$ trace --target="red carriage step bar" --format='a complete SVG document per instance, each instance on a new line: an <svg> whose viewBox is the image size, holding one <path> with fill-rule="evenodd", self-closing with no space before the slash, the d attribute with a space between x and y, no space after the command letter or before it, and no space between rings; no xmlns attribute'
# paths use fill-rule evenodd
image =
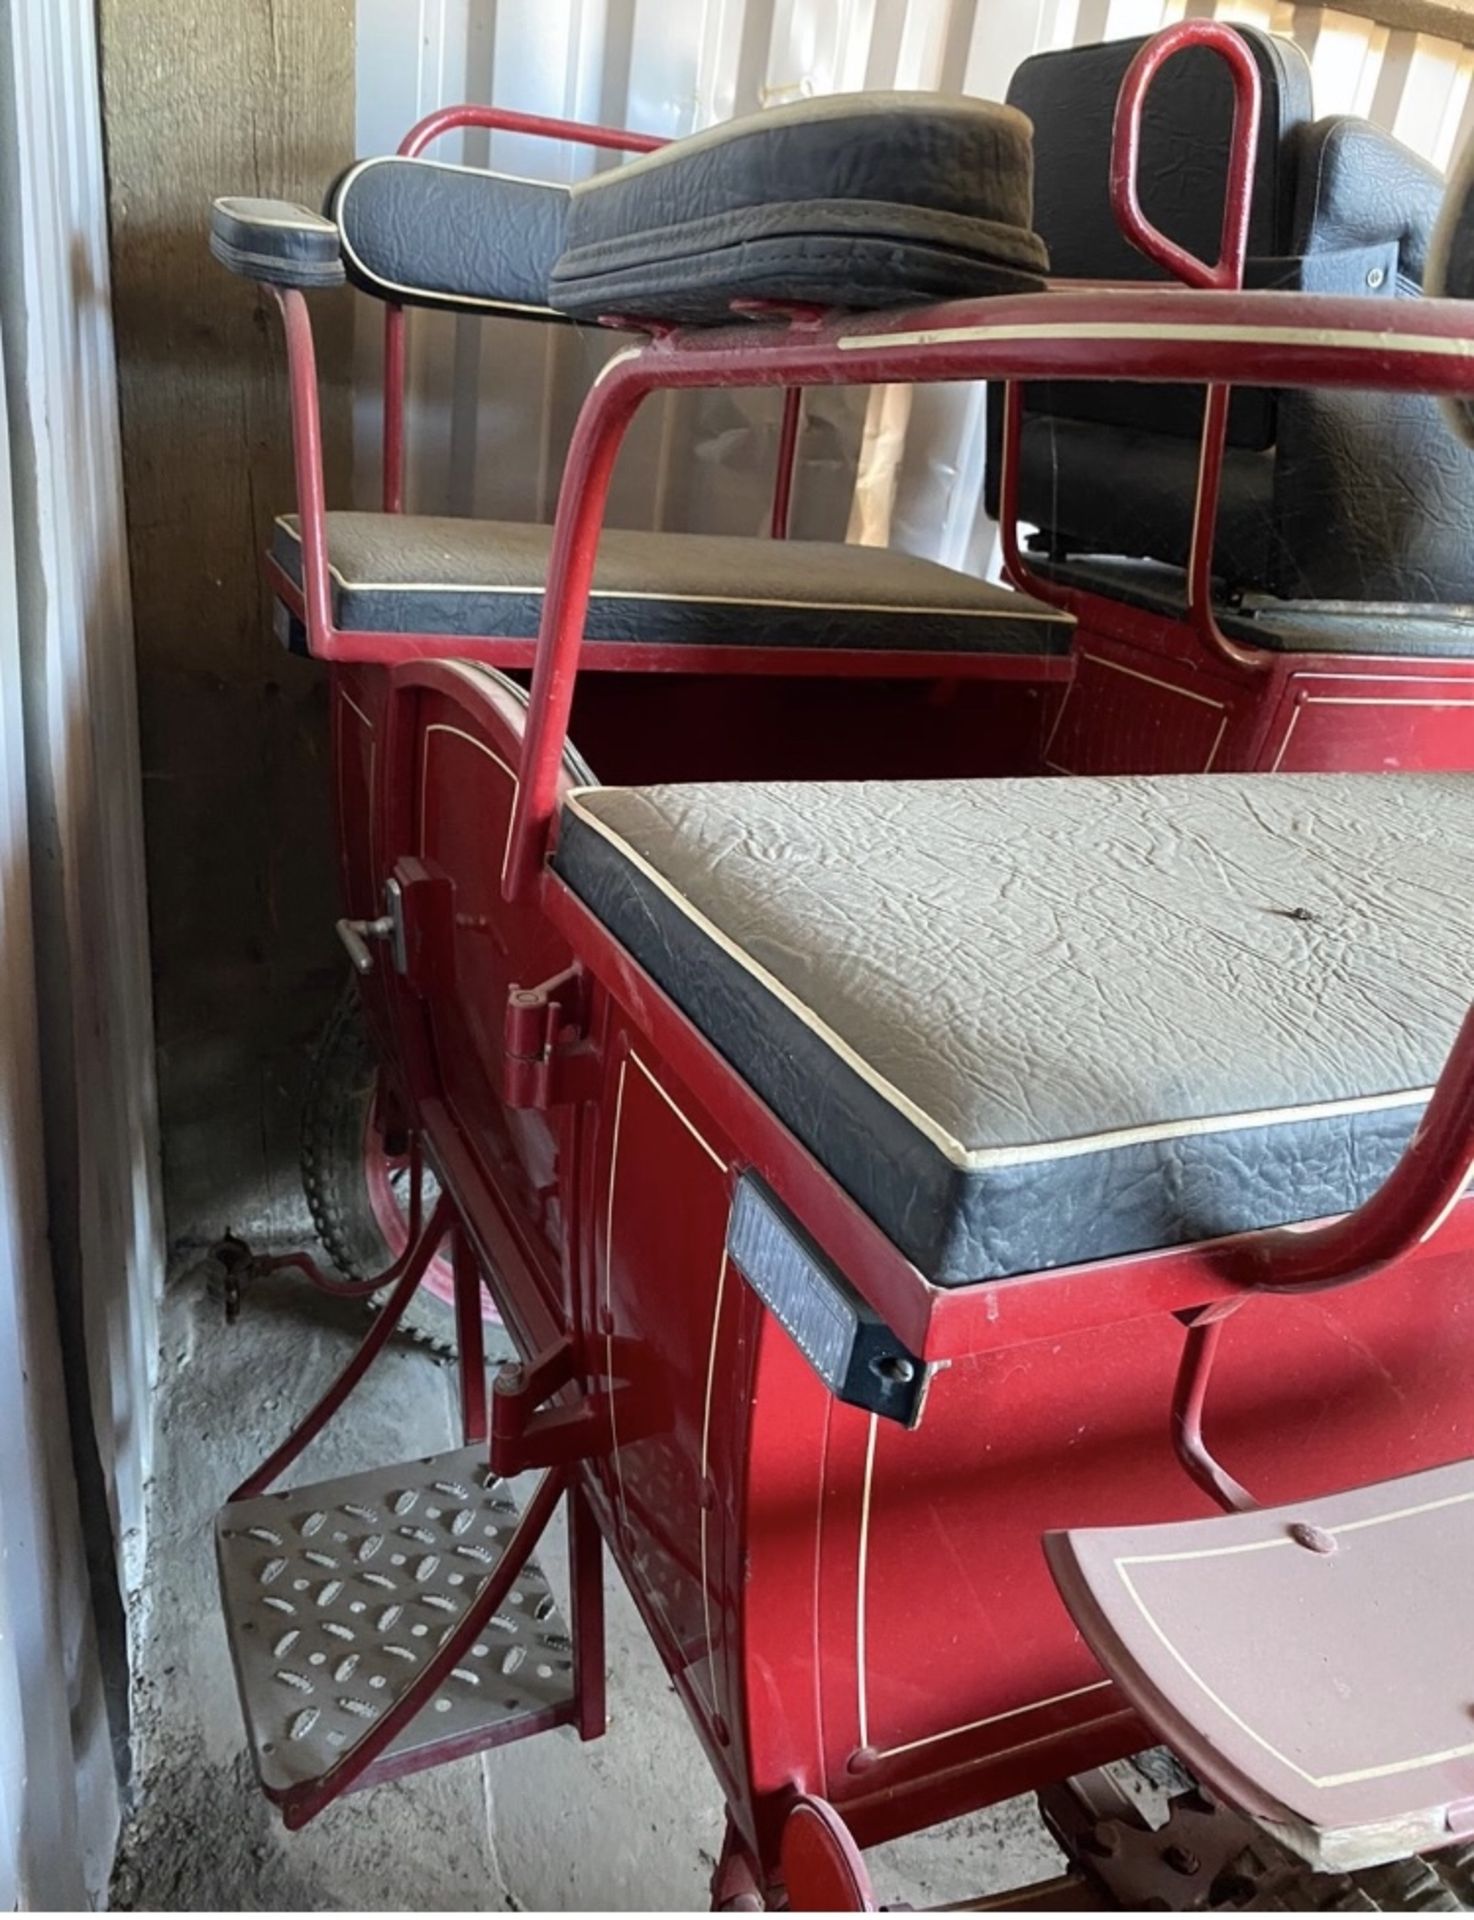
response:
<svg viewBox="0 0 1474 1920"><path fill-rule="evenodd" d="M1097 379L1470 395L1474 334L1466 304L1232 290L1062 288L865 312L772 311L725 326L668 328L609 363L582 410L570 449L540 604L531 576L502 581L540 615L529 694L495 671L527 659L522 636L398 628L403 599L339 628L391 574L332 572L306 307L287 284L300 516L272 576L311 651L332 663L345 881L388 1128L440 1181L359 1356L220 1516L224 1595L258 1771L293 1825L352 1787L557 1724L602 1730L601 1554L613 1555L722 1785L730 1816L717 1904L869 1905L861 1848L1020 1791L1039 1789L1083 1876L1034 1902L1133 1891L1105 1870L1106 1769L1161 1735L1194 1768L1152 1844L1159 1863L1220 1795L1321 1868L1367 1861L1462 1834L1474 1752L1448 1737L1459 1683L1444 1660L1388 1666L1368 1623L1385 1608L1399 1515L1459 1516L1474 1434L1464 1277L1474 1220L1462 1197L1474 1156L1470 773L1039 779L967 756L968 720L1011 686L900 645L727 648L789 661L742 672L681 638L597 638L596 565L612 462L639 403L659 389L884 381ZM449 1229L458 1309L464 1450L281 1495L267 1493L378 1353ZM1210 708L1227 682L1255 694L1214 718L1231 766L1256 765L1306 656L1238 659L1195 564L1168 652ZM1328 1693L1288 1642L1271 1700L1223 1624L1261 1597L1326 1608ZM562 1496L570 1503L572 1617L559 1626L531 1553ZM1418 1563L1430 1623L1467 1567L1466 1530L1453 1518ZM484 1279L521 1356L485 1393L478 1305ZM1335 1681L1386 1707L1390 1746L1371 1755ZM1208 406L1198 531L1230 410ZM822 148L835 109L769 126ZM1240 147L1253 130L1251 69L1234 53ZM1227 30L1190 22L1158 47L1237 44ZM1433 1474L1448 1482L1342 1496L1346 1483ZM1202 1836L1166 1870L1201 1895ZM542 1474L520 1519L506 1508L508 1478ZM1243 205L1231 193L1223 278L1232 283ZM754 260L782 239L759 197ZM1427 682L1427 661L1393 660L1377 676ZM1302 1696L1315 1738L1284 1732Z"/></svg>

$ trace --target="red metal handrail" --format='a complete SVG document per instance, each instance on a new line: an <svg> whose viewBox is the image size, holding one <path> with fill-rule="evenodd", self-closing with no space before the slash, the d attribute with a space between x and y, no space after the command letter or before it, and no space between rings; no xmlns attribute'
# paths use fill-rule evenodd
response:
<svg viewBox="0 0 1474 1920"><path fill-rule="evenodd" d="M1230 27L1211 20L1189 18L1148 39L1132 60L1121 85L1115 112L1109 178L1111 209L1127 240L1146 257L1189 286L1207 290L1238 290L1243 286L1261 108L1261 81L1256 63L1244 38ZM1218 259L1209 264L1160 231L1143 212L1139 195L1140 148L1145 101L1164 64L1193 46L1210 49L1227 63L1235 89ZM1221 631L1212 603L1213 557L1230 399L1228 387L1212 383L1205 392L1197 484L1189 552L1187 616L1206 647L1238 667L1262 670L1269 659L1264 650L1238 646Z"/></svg>
<svg viewBox="0 0 1474 1920"><path fill-rule="evenodd" d="M613 461L624 432L643 398L659 389L1099 377L1107 348L1111 378L1137 381L1238 382L1444 393L1474 391L1474 325L1469 307L1453 302L1408 302L1392 333L1379 305L1360 297L1141 288L1007 296L874 316L838 315L811 329L689 329L618 357L606 367L583 404L565 462L538 641L523 776L516 798L503 882L509 900L530 898L548 842L592 573Z"/></svg>
<svg viewBox="0 0 1474 1920"><path fill-rule="evenodd" d="M328 645L335 632L325 524L324 471L318 376L310 315L301 290L274 286L272 290L282 315L287 350L295 480L302 555L303 616L310 652L316 640Z"/></svg>
<svg viewBox="0 0 1474 1920"><path fill-rule="evenodd" d="M789 533L793 484L802 408L802 389L788 387L784 396L770 526L770 536L775 539L786 539Z"/></svg>
<svg viewBox="0 0 1474 1920"><path fill-rule="evenodd" d="M1235 1248L1227 1271L1243 1291L1184 1316L1188 1330L1173 1393L1171 1427L1174 1450L1188 1475L1227 1512L1251 1511L1259 1503L1215 1456L1203 1433L1203 1413L1224 1322L1258 1293L1304 1293L1341 1287L1367 1278L1410 1255L1437 1234L1467 1190L1474 1167L1474 1009L1467 1012L1410 1143L1387 1178L1359 1208L1315 1227L1282 1229L1246 1236Z"/></svg>
<svg viewBox="0 0 1474 1920"><path fill-rule="evenodd" d="M1176 279L1196 288L1239 289L1243 284L1261 103L1261 84L1256 63L1244 39L1230 27L1213 20L1186 19L1147 39L1131 61L1119 90L1114 119L1109 174L1111 209L1125 237L1134 247ZM1230 68L1235 95L1218 260L1210 264L1161 232L1146 216L1140 204L1138 185L1143 112L1148 94L1162 67L1192 46L1208 48L1220 56Z"/></svg>
<svg viewBox="0 0 1474 1920"><path fill-rule="evenodd" d="M1402 1259L1434 1235L1465 1192L1474 1166L1474 1009L1466 1015L1413 1136L1390 1175L1367 1201L1354 1211L1318 1227L1275 1231L1244 1244L1243 1283L1258 1290L1291 1293L1316 1291L1360 1280Z"/></svg>

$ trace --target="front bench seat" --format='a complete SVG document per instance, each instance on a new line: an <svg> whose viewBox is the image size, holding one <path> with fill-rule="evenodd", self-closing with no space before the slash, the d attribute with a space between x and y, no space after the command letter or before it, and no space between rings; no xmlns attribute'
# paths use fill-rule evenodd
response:
<svg viewBox="0 0 1474 1920"><path fill-rule="evenodd" d="M939 1286L997 1279L1343 1212L1368 1198L1406 1146L1474 990L1474 775L1271 775L1099 779L690 785L577 792L564 804L554 870L923 1274Z"/></svg>
<svg viewBox="0 0 1474 1920"><path fill-rule="evenodd" d="M1074 621L1035 600L905 553L839 543L605 529L601 537L585 633L590 642L1053 656L1068 655ZM326 516L336 626L358 631L536 639L547 580L552 529L549 525L334 511ZM274 524L272 556L299 589L302 581L301 540L296 516L283 516Z"/></svg>
<svg viewBox="0 0 1474 1920"><path fill-rule="evenodd" d="M1293 600L1460 603L1474 598L1474 561L1465 532L1474 513L1474 458L1445 431L1437 402L1423 396L1239 389L1231 405L1214 563L1225 593L1256 592ZM1260 71L1263 111L1254 172L1246 285L1394 299L1419 297L1444 184L1438 171L1370 123L1346 115L1313 120L1309 64L1293 41L1237 26ZM1026 388L1019 476L1019 516L1039 528L1038 546L1054 555L1111 555L1188 564L1203 400L1196 388L1038 383ZM1134 40L1035 55L1017 68L1007 98L1034 122L1035 221L1057 276L1151 281L1164 276L1124 240L1110 208L1107 186L1113 107L1125 70L1143 42ZM1233 96L1226 65L1208 49L1188 49L1168 63L1153 86L1144 115L1140 184L1144 212L1162 231L1205 258L1216 258ZM997 407L992 408L988 498L996 511L1000 473Z"/></svg>

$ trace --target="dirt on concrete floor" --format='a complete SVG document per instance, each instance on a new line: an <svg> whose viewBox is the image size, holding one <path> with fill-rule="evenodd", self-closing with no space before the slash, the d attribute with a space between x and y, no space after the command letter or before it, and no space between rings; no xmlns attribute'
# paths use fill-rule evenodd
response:
<svg viewBox="0 0 1474 1920"><path fill-rule="evenodd" d="M586 1746L566 1729L348 1797L293 1836L254 1786L215 1589L211 1522L230 1489L273 1447L346 1359L365 1324L362 1307L323 1298L290 1273L253 1283L234 1325L198 1269L182 1273L166 1295L148 1553L133 1608L136 1785L112 1885L117 1910L702 1910L723 1828L720 1794L654 1649L612 1570L609 1587L609 1734ZM1060 1861L1028 1801L1020 1800L875 1851L869 1858L881 1899L925 1906L1047 1877ZM296 1485L452 1445L454 1374L419 1346L391 1343L336 1421L290 1473ZM566 1599L560 1543L550 1539L540 1558Z"/></svg>

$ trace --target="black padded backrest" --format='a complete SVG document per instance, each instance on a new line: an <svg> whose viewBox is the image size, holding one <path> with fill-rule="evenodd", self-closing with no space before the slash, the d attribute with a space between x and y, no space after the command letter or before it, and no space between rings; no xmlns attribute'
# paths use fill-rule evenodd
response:
<svg viewBox="0 0 1474 1920"><path fill-rule="evenodd" d="M1017 68L1006 97L1034 122L1034 225L1049 250L1052 272L1061 277L1141 280L1165 277L1123 237L1110 209L1108 181L1112 128L1119 87L1142 38L1034 55ZM1233 88L1227 64L1209 48L1189 48L1168 61L1152 86L1144 112L1139 189L1143 212L1162 232L1205 259L1217 258L1233 105ZM1245 26L1236 30L1253 53L1262 83L1262 108L1250 218L1249 255L1264 265L1247 276L1251 284L1273 284L1281 258L1291 252L1297 146L1291 136L1312 114L1309 66L1296 44ZM1050 388L1044 412L1195 437L1201 426L1202 394L1196 389L1060 385ZM1273 411L1268 395L1236 394L1229 436L1233 444L1263 447L1273 438Z"/></svg>
<svg viewBox="0 0 1474 1920"><path fill-rule="evenodd" d="M476 313L520 314L541 319L562 319L547 304L548 275L562 250L569 195L568 188L490 171L392 155L356 161L328 193L325 210L338 226L347 278L363 291L385 300Z"/></svg>
<svg viewBox="0 0 1474 1920"><path fill-rule="evenodd" d="M1387 133L1358 116L1330 116L1302 129L1298 137L1297 185L1290 251L1299 256L1393 247L1398 291L1412 295L1423 288L1434 231L1444 201L1445 179L1436 167Z"/></svg>
<svg viewBox="0 0 1474 1920"><path fill-rule="evenodd" d="M1451 171L1444 199L1429 243L1424 284L1431 298L1474 299L1474 141L1466 142ZM1474 449L1474 397L1449 395L1441 402L1444 424L1467 446Z"/></svg>
<svg viewBox="0 0 1474 1920"><path fill-rule="evenodd" d="M1069 277L1158 278L1162 276L1120 233L1109 206L1108 167L1116 100L1127 69L1145 41L1139 38L1039 54L1024 61L1015 72L1006 97L1033 121L1035 162L1034 225L1050 250L1053 272ZM1143 126L1140 196L1144 212L1170 239L1211 260L1217 252L1233 95L1227 63L1210 48L1188 48L1163 66L1148 95ZM1249 238L1251 256L1288 252L1293 206L1293 160L1286 137L1311 114L1310 73L1296 44L1245 26L1235 29L1254 55L1262 86L1262 109Z"/></svg>

